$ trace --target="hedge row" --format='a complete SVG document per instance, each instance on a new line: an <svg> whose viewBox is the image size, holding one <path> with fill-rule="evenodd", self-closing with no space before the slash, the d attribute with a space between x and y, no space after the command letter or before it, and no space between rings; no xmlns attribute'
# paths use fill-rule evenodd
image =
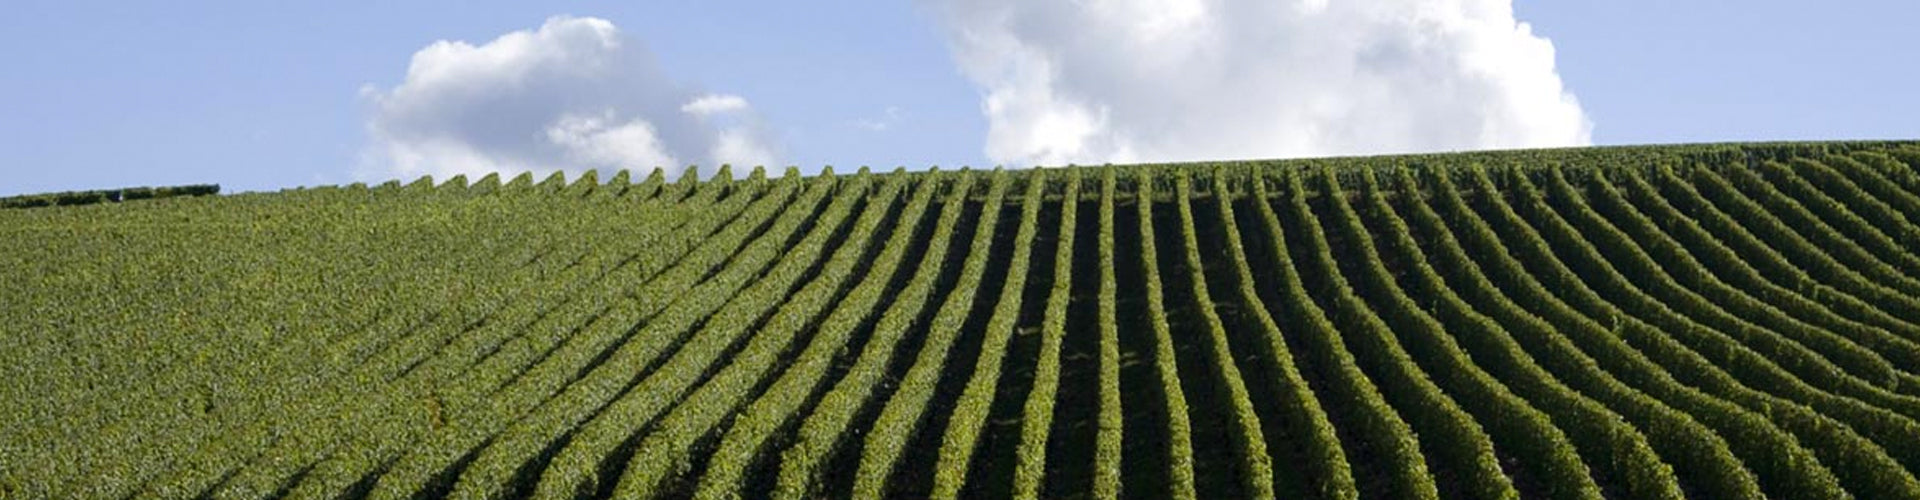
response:
<svg viewBox="0 0 1920 500"><path fill-rule="evenodd" d="M1209 291L1199 250L1199 242L1194 230L1195 220L1191 206L1191 180L1186 169L1175 172L1174 204L1178 217L1183 252L1180 270L1190 275L1186 280L1190 286L1185 294L1192 302L1189 307L1198 312L1204 330L1212 377L1217 381L1218 397L1229 405L1229 435L1232 443L1242 495L1253 498L1274 498L1275 478L1272 464L1259 416L1255 411L1234 353L1228 339L1226 327L1220 317Z"/></svg>
<svg viewBox="0 0 1920 500"><path fill-rule="evenodd" d="M1029 499L1039 497L1046 470L1047 449L1059 386L1061 346L1066 333L1067 309L1072 293L1075 239L1081 181L1079 168L1069 168L1065 175L1065 188L1061 203L1061 218L1054 261L1052 283L1049 288L1041 331L1042 337L1032 385L1023 406L1020 439L1016 452L1017 460L1014 477L1013 494L1016 498ZM1038 198L1029 198L1028 203L1039 204Z"/></svg>
<svg viewBox="0 0 1920 500"><path fill-rule="evenodd" d="M1910 338L1920 338L1920 326L1891 314L1889 309L1897 311L1898 307L1875 307L1872 302L1898 304L1905 302L1920 308L1920 302L1863 279L1851 271L1828 279L1839 281L1834 285L1821 282L1797 265L1787 254L1798 255L1810 260L1836 266L1824 253L1807 246L1804 240L1768 242L1762 240L1703 199L1690 187L1675 189L1670 196L1638 173L1621 174L1631 200L1642 212L1728 278L1775 301L1795 302L1810 301L1837 315ZM1671 175L1671 169L1663 168L1656 175Z"/></svg>
<svg viewBox="0 0 1920 500"><path fill-rule="evenodd" d="M1002 363L1010 337L1014 334L1021 311L1026 279L1034 251L1032 243L1036 237L1040 209L1045 186L1044 178L1037 172L1027 176L1027 185L1021 208L1021 220L1013 244L1013 253L1001 291L985 327L985 336L968 383L951 410L947 427L941 441L930 498L945 500L958 497L962 486L966 483L980 435L988 417L999 384Z"/></svg>
<svg viewBox="0 0 1920 500"><path fill-rule="evenodd" d="M570 429L563 445L542 472L534 494L548 497L598 493L614 485L601 483L622 465L616 449L629 445L637 432L680 400L704 377L709 367L774 310L784 298L809 278L809 272L824 255L840 227L865 200L872 176L862 174L836 188L838 192L804 239L783 251L785 258L705 321L701 329L658 367L640 377L626 391L587 420ZM899 178L890 179L875 203L866 206L860 218L880 217L902 188Z"/></svg>
<svg viewBox="0 0 1920 500"><path fill-rule="evenodd" d="M782 454L774 497L797 498L817 494L816 486L821 467L846 444L845 431L860 408L873 404L870 400L901 340L931 302L935 284L941 275L958 222L965 209L962 203L976 176L964 173L958 175L942 205L941 218L912 282L898 295L878 324L849 372L825 395L801 424L794 442ZM744 479L746 464L716 464L701 485L703 495L710 486L721 488ZM750 425L745 427L737 425L721 443L723 449L745 440L762 439L769 431ZM984 252L971 255L966 266L977 279L985 260ZM781 401L792 396L769 394L765 397ZM991 239L976 235L975 243Z"/></svg>
<svg viewBox="0 0 1920 500"><path fill-rule="evenodd" d="M943 303L938 313L925 329L923 344L908 370L886 402L863 443L851 495L861 498L878 498L886 495L889 480L911 441L920 432L949 352L960 333L960 328L968 317L993 247L993 236L1001 211L990 208L1000 206L1012 181L1012 175L1004 171L995 171L992 178L984 207L960 277ZM798 492L806 477L817 477L818 472L805 470L790 471L783 466L781 488L782 492Z"/></svg>
<svg viewBox="0 0 1920 500"><path fill-rule="evenodd" d="M853 225L824 266L800 289L790 293L779 309L756 326L747 344L720 362L724 364L644 432L615 489L616 496L654 498L667 495L692 468L695 443L713 433L722 420L737 411L777 368L790 363L788 370L821 372L833 353L872 312L906 252L934 190L919 188L903 210L896 205L900 189L891 182ZM814 332L805 349L791 357L785 355L805 332ZM881 225L892 212L899 215L891 230L882 230ZM883 245L878 256L869 259L869 247ZM857 276L861 279L847 291L845 284ZM798 388L788 388L787 392L805 396ZM777 383L768 390L784 389Z"/></svg>
<svg viewBox="0 0 1920 500"><path fill-rule="evenodd" d="M1877 327L1844 317L1823 305L1762 278L1754 269L1692 222L1652 193L1636 173L1624 173L1619 181L1595 179L1588 183L1595 208L1648 247L1661 251L1661 259L1677 264L1668 268L1685 268L1691 265L1695 271L1680 271L1675 274L1707 274L1696 270L1712 269L1714 275L1690 278L1701 281L1724 281L1723 289L1737 288L1736 294L1746 294L1745 300L1735 294L1734 300L1745 304L1735 306L1753 310L1774 310L1775 330L1790 331L1813 338L1802 343L1815 344L1828 351L1840 351L1842 356L1860 356L1859 350L1892 366L1913 366L1920 362L1920 347L1884 329L1886 325L1902 325L1896 320L1880 315L1886 322ZM1648 206L1645 211L1628 203L1625 195L1613 186L1614 181L1634 188ZM1652 222L1656 217L1678 224L1677 231L1664 231ZM1907 378L1909 374L1895 373L1896 377Z"/></svg>
<svg viewBox="0 0 1920 500"><path fill-rule="evenodd" d="M1841 261L1831 252L1798 233L1746 195L1736 190L1721 177L1710 172L1698 172L1691 169L1684 172L1661 171L1659 186L1668 199L1683 203L1682 208L1691 208L1702 214L1720 214L1725 216L1703 220L1714 222L1718 234L1738 234L1725 226L1732 222L1782 253L1793 265L1814 279L1861 296L1864 300L1885 303L1915 302L1916 291L1920 291L1920 282L1911 282L1903 276L1890 280L1869 269L1858 268ZM1920 310L1895 307L1882 309L1909 322L1920 321ZM1731 238L1723 237L1723 241L1738 241Z"/></svg>
<svg viewBox="0 0 1920 500"><path fill-rule="evenodd" d="M1438 496L1438 490L1418 440L1405 420L1388 404L1375 384L1362 370L1337 329L1307 291L1291 253L1285 231L1268 200L1271 196L1265 177L1256 173L1250 182L1262 237L1255 240L1264 244L1273 265L1260 267L1267 275L1253 277L1252 281L1267 281L1279 289L1279 304L1276 309L1303 338L1303 359L1320 367L1329 390L1324 392L1329 412L1347 424L1335 427L1343 442L1357 444L1348 448L1358 458L1363 453L1371 454L1370 464L1385 471L1377 492L1367 491L1372 496L1390 496L1402 498L1433 498Z"/></svg>
<svg viewBox="0 0 1920 500"><path fill-rule="evenodd" d="M1709 426L1724 439L1770 494L1829 496L1842 493L1836 478L1791 436L1775 427L1764 414L1748 410L1723 398L1738 396L1745 401L1769 401L1769 397L1747 388L1677 342L1601 298L1551 252L1548 243L1496 197L1488 196L1487 219L1469 208L1447 173L1431 175L1440 211L1446 214L1443 224L1457 230L1472 253L1473 259L1502 289L1556 326L1548 342L1587 353L1605 372L1680 409ZM1804 407L1784 404L1760 407L1771 413L1773 407L1804 411Z"/></svg>
<svg viewBox="0 0 1920 500"><path fill-rule="evenodd" d="M1099 273L1098 309L1099 351L1099 408L1097 420L1097 430L1092 497L1104 500L1116 499L1121 495L1124 425L1124 420L1119 373L1121 361L1118 316L1114 223L1117 176L1115 169L1102 169L1099 196L1097 266Z"/></svg>
<svg viewBox="0 0 1920 500"><path fill-rule="evenodd" d="M685 230L686 239L665 243L676 257L631 260L601 279L612 284L571 296L559 307L542 313L515 337L447 383L435 385L431 393L447 407L447 424L417 444L403 448L396 456L378 457L373 466L386 467L392 479L377 483L378 491L401 491L411 488L448 489L453 479L440 473L566 387L577 382L598 363L609 361L615 345L632 350L671 335L635 339L628 336L634 322L657 317L674 299L715 272L736 274L756 272L772 258L768 252L743 251L750 238L769 223L794 197L799 188L797 177L756 200L742 215L730 221L707 219ZM734 267L722 271L720 266L737 253ZM751 196L728 196L730 202L745 202ZM779 244L760 242L763 247Z"/></svg>
<svg viewBox="0 0 1920 500"><path fill-rule="evenodd" d="M1179 370L1163 297L1163 288L1156 245L1151 202L1140 201L1135 203L1135 212L1139 228L1140 262L1147 308L1148 328L1152 330L1154 342L1152 355L1156 374L1167 403L1168 427L1165 431L1167 477L1166 492L1130 492L1134 494L1153 495L1185 500L1196 498L1192 435L1188 404L1180 383ZM1154 182L1137 182L1136 195L1139 200L1154 200Z"/></svg>
<svg viewBox="0 0 1920 500"><path fill-rule="evenodd" d="M1612 250L1611 256L1659 297L1689 312L1701 323L1747 338L1747 342L1780 352L1790 352L1814 365L1828 366L1875 385L1892 386L1897 384L1897 375L1887 360L1829 331L1811 326L1730 286L1707 270L1684 249L1670 239L1648 236L1643 244L1628 233L1636 229L1651 234L1650 222L1629 216L1614 218L1603 215L1586 201L1588 196L1577 192L1558 171L1546 176L1549 188L1563 204L1563 214L1579 225L1578 229L1597 240L1603 251ZM1619 197L1616 192L1599 187L1593 197L1602 202Z"/></svg>
<svg viewBox="0 0 1920 500"><path fill-rule="evenodd" d="M696 498L722 498L746 493L748 475L764 453L769 450L773 436L779 429L792 423L809 397L824 385L826 373L835 356L845 353L848 334L867 318L858 313L836 313L821 326L822 338L811 343L782 376L740 412L741 416L727 429L698 485ZM873 331L863 352L883 350L890 353L901 333L924 309L931 285L940 273L949 242L963 207L957 201L971 181L971 176L963 175L941 204L941 213L928 245L905 290L888 304L886 311L871 325ZM890 236L879 261L890 268L899 265L912 241L919 216L946 178L936 177L920 181L916 196L900 231ZM870 278L850 295L878 301L886 291L886 282ZM824 409L817 407L812 411L818 415Z"/></svg>
<svg viewBox="0 0 1920 500"><path fill-rule="evenodd" d="M1512 176L1517 201L1541 219L1541 227L1557 253L1579 257L1576 265L1587 269L1587 282L1603 285L1625 309L1657 326L1661 339L1642 339L1654 341L1678 339L1689 344L1693 353L1711 357L1713 370L1698 365L1673 371L1676 375L1717 378L1720 366L1734 371L1743 384L1753 384L1807 400L1822 413L1800 412L1769 404L1764 411L1808 443L1820 445L1813 450L1820 460L1848 473L1838 477L1851 490L1891 492L1911 488L1898 476L1908 475L1877 444L1833 425L1832 419L1844 419L1855 425L1868 424L1867 435L1880 435L1881 440L1889 439L1890 433L1911 424L1897 414L1824 392L1787 373L1768 356L1761 355L1724 332L1705 327L1649 297L1612 269L1607 259L1546 204L1540 192L1524 177ZM1827 371L1833 384L1864 386L1859 380ZM1664 355L1684 355L1667 349ZM1473 174L1484 179L1481 171Z"/></svg>
<svg viewBox="0 0 1920 500"><path fill-rule="evenodd" d="M1320 219L1328 233L1340 233L1348 245L1345 254L1359 261L1356 291L1368 300L1389 325L1413 360L1435 377L1436 385L1462 402L1462 406L1484 427L1496 447L1514 453L1521 473L1532 477L1545 491L1539 492L1551 498L1600 498L1601 490L1572 440L1541 411L1473 362L1439 323L1403 292L1381 260L1370 233L1361 225L1345 194L1324 196L1330 217ZM1337 190L1332 176L1321 176L1325 186ZM1650 453L1633 461L1659 463ZM1632 463L1614 458L1608 463Z"/></svg>
<svg viewBox="0 0 1920 500"><path fill-rule="evenodd" d="M538 268L522 268L487 296L470 297L458 303L458 310L436 313L420 323L391 323L392 331L372 330L334 344L346 359L360 360L343 366L344 371L306 378L304 382L333 388L313 391L324 397L304 401L301 406L283 404L269 409L270 419L255 413L237 429L223 429L220 441L200 445L187 464L175 467L164 480L148 482L147 488L204 490L224 476L222 490L243 491L261 488L271 491L301 468L326 455L330 448L346 444L377 442L390 431L411 433L410 419L422 416L416 407L396 411L381 403L346 405L340 401L372 401L365 391L379 391L383 398L405 398L402 377L457 339L473 339L469 328L513 304L528 303L525 292L553 289L555 284L581 279L579 262L591 258L611 264L613 258L595 252L618 253L620 248L643 248L651 239L637 238L621 246L598 249L582 244L556 255L543 254ZM336 433L336 429L363 425L378 432ZM324 420L338 422L329 426L294 425L301 420ZM265 463L264 467L239 467L248 462ZM390 443L404 443L407 438L396 435ZM367 415L390 415L386 418L371 418ZM485 330L498 336L502 330Z"/></svg>
<svg viewBox="0 0 1920 500"><path fill-rule="evenodd" d="M137 200L216 195L221 188L216 184L170 186L160 187L136 187L101 190L73 191L0 197L0 209L44 207L49 206L72 206L105 203L115 203Z"/></svg>
<svg viewBox="0 0 1920 500"><path fill-rule="evenodd" d="M1834 227L1816 217L1801 202L1790 197L1760 175L1746 169L1729 169L1723 172L1714 169L1696 168L1692 181L1710 191L1709 195L1717 199L1728 195L1714 193L1735 190L1770 216L1778 220L1788 229L1809 240L1847 266L1879 282L1911 294L1920 295L1920 278L1915 278L1916 274L1883 261L1856 242L1839 233Z"/></svg>
<svg viewBox="0 0 1920 500"><path fill-rule="evenodd" d="M1420 437L1420 445L1431 469L1455 480L1454 484L1438 484L1441 495L1472 498L1517 498L1514 480L1507 476L1494 452L1494 444L1486 429L1450 395L1443 391L1400 343L1384 320L1357 294L1340 269L1326 234L1313 214L1299 173L1283 173L1288 209L1295 227L1300 227L1309 270L1301 274L1317 275L1320 281L1313 286L1330 292L1331 317L1372 379L1378 380L1382 393L1399 413L1406 415L1412 431ZM1594 491L1589 480L1573 486L1575 491Z"/></svg>
<svg viewBox="0 0 1920 500"><path fill-rule="evenodd" d="M784 248L814 220L831 193L837 190L837 178L811 182L806 192L784 210L759 211L763 205L756 205L752 216L709 239L695 255L705 256L700 260L679 265L639 292L635 315L646 318L641 322L617 321L595 322L626 339L609 353L603 351L591 359L598 362L585 371L563 372L528 380L549 380L556 375L572 378L563 389L546 385L543 391L502 389L517 392L541 392L557 390L521 415L482 446L453 487L455 495L496 497L509 495L532 481L537 469L527 470L528 464L540 465L543 451L630 386L637 375L659 364L659 359L693 335L702 319L720 309L781 259ZM794 186L782 186L792 200ZM394 493L406 492L406 487L395 485ZM424 470L433 470L431 462L422 464ZM716 272L712 266L727 262Z"/></svg>
<svg viewBox="0 0 1920 500"><path fill-rule="evenodd" d="M1870 220L1855 212L1847 203L1848 191L1831 187L1818 187L1804 177L1812 169L1817 168L1818 163L1804 158L1792 159L1793 167L1777 162L1767 162L1752 170L1743 169L1729 172L1737 177L1760 177L1771 183L1770 190L1790 197L1793 203L1784 205L1793 207L1805 212L1793 214L1790 220L1804 220L1808 229L1832 234L1832 241L1859 248L1869 256L1911 275L1920 275L1920 258L1914 255L1898 241L1886 234ZM1910 226L1889 226L1894 229L1913 230Z"/></svg>
<svg viewBox="0 0 1920 500"><path fill-rule="evenodd" d="M1348 221L1348 228L1366 228L1356 212L1365 211L1376 220L1371 234L1378 234L1374 251L1381 258L1396 258L1395 268L1406 270L1400 274L1403 297L1410 303L1412 295L1431 299L1426 308L1438 331L1453 335L1457 345L1452 348L1463 360L1467 352L1475 353L1468 363L1483 366L1488 374L1499 379L1514 393L1531 402L1550 418L1551 423L1564 431L1602 486L1615 489L1627 496L1642 498L1681 498L1681 485L1669 461L1656 453L1648 437L1601 401L1576 391L1521 348L1509 330L1459 296L1430 263L1428 257L1413 237L1412 229L1394 211L1371 174L1363 176L1362 195L1366 198L1360 210L1340 210L1356 218Z"/></svg>
<svg viewBox="0 0 1920 500"><path fill-rule="evenodd" d="M1360 495L1345 451L1325 409L1301 372L1277 322L1264 304L1256 286L1251 264L1234 211L1228 172L1221 166L1215 173L1212 190L1216 195L1216 216L1225 238L1227 255L1233 269L1233 289L1252 320L1247 329L1259 331L1261 342L1255 343L1254 356L1273 360L1270 368L1280 380L1255 382L1269 383L1283 388L1284 401L1278 402L1286 413L1267 425L1288 427L1294 435L1304 434L1306 442L1284 443L1273 447L1290 446L1296 448L1287 456L1302 462L1300 492L1324 498L1356 498ZM1200 268L1195 250L1200 245L1190 241L1189 265ZM1248 178L1252 182L1259 182L1257 175Z"/></svg>
<svg viewBox="0 0 1920 500"><path fill-rule="evenodd" d="M309 468L295 492L334 491L360 481L367 474L385 468L387 484L446 486L434 464L448 463L487 436L528 403L513 400L533 396L524 390L494 397L500 388L527 375L554 385L555 367L538 368L542 361L582 364L587 356L577 352L595 342L606 342L605 327L593 331L601 334L572 337L638 287L687 257L701 239L734 216L699 217L675 229L675 237L649 242L643 255L614 247L615 251L595 253L572 263L555 280L528 288L541 293L527 293L508 305L489 312L479 324L465 323L460 336L441 343L431 358L417 361L390 382L396 387L393 405L418 405L423 398L433 410L436 423L424 435L390 436L385 428L357 432L346 448L359 452L335 455ZM739 213L746 219L761 217L783 205L788 194L778 194L749 208L753 196L730 197L719 214ZM712 259L707 251L692 254L691 260Z"/></svg>
<svg viewBox="0 0 1920 500"><path fill-rule="evenodd" d="M1425 292L1437 295L1470 325L1462 331L1505 330L1482 349L1500 354L1536 379L1551 379L1602 404L1626 421L1618 423L1645 435L1646 443L1664 458L1660 463L1628 463L1643 475L1640 484L1659 484L1663 481L1645 481L1664 475L1669 464L1680 485L1691 491L1728 498L1760 496L1759 485L1719 435L1688 416L1621 382L1557 332L1555 326L1521 307L1506 293L1498 289L1471 259L1440 218L1415 194L1409 193L1403 203L1407 208L1393 208L1382 191L1374 190L1370 208L1390 228L1401 232L1386 236L1400 241L1394 244L1410 254ZM1433 242L1433 253L1423 253L1415 242L1416 233ZM1399 212L1409 212L1419 232L1411 230ZM1605 421L1585 426L1606 434ZM1402 185L1415 185L1410 173L1402 172ZM1602 454L1588 451L1589 461L1604 461ZM1490 324L1481 328L1470 327L1472 323ZM1624 442L1630 451L1638 445Z"/></svg>

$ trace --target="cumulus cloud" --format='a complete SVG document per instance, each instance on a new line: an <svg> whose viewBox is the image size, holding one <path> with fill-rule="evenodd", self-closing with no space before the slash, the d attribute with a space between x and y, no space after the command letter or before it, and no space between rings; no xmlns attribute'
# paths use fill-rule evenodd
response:
<svg viewBox="0 0 1920 500"><path fill-rule="evenodd" d="M922 0L945 27L955 59L963 74L983 89L982 109L989 123L985 152L992 160L1016 165L1280 157L1581 145L1591 143L1591 123L1557 74L1552 43L1515 18L1510 0L1365 0L1361 1L1119 0L1098 1Z"/></svg>
<svg viewBox="0 0 1920 500"><path fill-rule="evenodd" d="M669 77L641 44L604 19L560 16L548 19L538 29L514 31L478 46L464 41L438 41L414 53L403 81L392 88L364 87L361 93L372 109L367 124L370 141L357 176L367 180L497 172L511 175L523 171L668 168L674 170L687 164L773 165L777 151L749 101L739 96L707 92Z"/></svg>

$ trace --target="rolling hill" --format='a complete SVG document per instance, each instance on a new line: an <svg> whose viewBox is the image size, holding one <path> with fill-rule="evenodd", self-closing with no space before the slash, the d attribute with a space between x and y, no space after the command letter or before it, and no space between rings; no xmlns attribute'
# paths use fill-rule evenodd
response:
<svg viewBox="0 0 1920 500"><path fill-rule="evenodd" d="M1301 160L963 171L716 175L448 179L0 210L0 388L0 498L514 498L518 497L871 498L1920 498L1920 142L1823 142L1591 148Z"/></svg>

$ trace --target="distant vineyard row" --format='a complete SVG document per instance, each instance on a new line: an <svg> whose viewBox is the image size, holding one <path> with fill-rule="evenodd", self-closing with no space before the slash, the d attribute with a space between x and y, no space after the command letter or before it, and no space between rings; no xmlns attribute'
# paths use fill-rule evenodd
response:
<svg viewBox="0 0 1920 500"><path fill-rule="evenodd" d="M803 175L647 176L448 179L241 194L168 203L0 212L0 275L1 332L0 437L0 496L28 498L813 498L1920 498L1920 142L1748 144L1554 150L1236 163Z"/></svg>
<svg viewBox="0 0 1920 500"><path fill-rule="evenodd" d="M50 206L68 206L150 199L168 198L178 196L200 196L217 194L220 189L218 185L187 185L183 186L151 187L139 187L103 190L77 191L0 197L0 209L13 208L26 208Z"/></svg>

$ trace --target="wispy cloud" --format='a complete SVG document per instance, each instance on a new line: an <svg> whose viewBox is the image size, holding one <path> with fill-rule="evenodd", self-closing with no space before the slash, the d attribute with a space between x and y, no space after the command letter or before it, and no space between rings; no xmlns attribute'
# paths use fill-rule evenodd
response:
<svg viewBox="0 0 1920 500"><path fill-rule="evenodd" d="M744 98L735 95L715 94L708 94L700 97L682 106L680 111L701 116L708 116L748 110L750 106Z"/></svg>
<svg viewBox="0 0 1920 500"><path fill-rule="evenodd" d="M895 106L888 106L880 116L871 118L865 118L856 120L852 123L857 127L870 131L877 132L881 132L889 130L898 122L901 117L901 111L899 107Z"/></svg>

